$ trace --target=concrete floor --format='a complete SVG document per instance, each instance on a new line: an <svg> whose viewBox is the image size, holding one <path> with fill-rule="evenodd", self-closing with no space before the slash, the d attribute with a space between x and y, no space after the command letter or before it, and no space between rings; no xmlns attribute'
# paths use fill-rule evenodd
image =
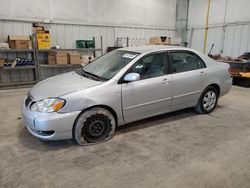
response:
<svg viewBox="0 0 250 188"><path fill-rule="evenodd" d="M28 89L0 91L0 187L83 187L87 188L94 187L137 187L147 187L196 188L200 187L211 188L226 188L230 187L241 188L250 188L250 89L233 87L230 94L220 99L219 104L215 112L209 115L197 115L192 109L188 109L135 123L120 128L113 139L107 142L93 146L83 147L76 145L70 140L45 143L31 136L25 128L20 116L20 104Z"/></svg>

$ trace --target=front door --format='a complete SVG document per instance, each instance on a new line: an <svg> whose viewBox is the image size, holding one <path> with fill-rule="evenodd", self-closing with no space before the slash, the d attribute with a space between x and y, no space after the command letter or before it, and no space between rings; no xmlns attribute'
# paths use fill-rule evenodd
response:
<svg viewBox="0 0 250 188"><path fill-rule="evenodd" d="M140 73L140 80L132 82L122 84L122 103L123 109L124 119L126 123L134 121L159 114L171 111L172 84L172 76L167 74L167 70L166 53L165 52L161 53L157 53L145 56L132 66L126 74L131 73Z"/></svg>

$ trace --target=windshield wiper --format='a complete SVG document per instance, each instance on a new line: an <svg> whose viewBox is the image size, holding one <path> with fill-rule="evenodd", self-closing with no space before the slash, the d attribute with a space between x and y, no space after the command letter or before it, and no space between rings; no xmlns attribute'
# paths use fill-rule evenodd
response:
<svg viewBox="0 0 250 188"><path fill-rule="evenodd" d="M83 72L81 68L77 69L76 68L75 72L80 75L87 78L89 77L85 74Z"/></svg>
<svg viewBox="0 0 250 188"><path fill-rule="evenodd" d="M102 80L100 81L105 81L109 80L103 77L101 77L90 72L82 70L83 73L86 74L91 77L91 78L96 80L98 81Z"/></svg>

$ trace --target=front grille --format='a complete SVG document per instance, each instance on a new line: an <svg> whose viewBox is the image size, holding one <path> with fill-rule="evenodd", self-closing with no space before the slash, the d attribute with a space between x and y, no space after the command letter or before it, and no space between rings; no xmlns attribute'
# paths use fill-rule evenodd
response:
<svg viewBox="0 0 250 188"><path fill-rule="evenodd" d="M30 103L32 100L32 98L30 94L29 93L25 101L25 106L27 107Z"/></svg>

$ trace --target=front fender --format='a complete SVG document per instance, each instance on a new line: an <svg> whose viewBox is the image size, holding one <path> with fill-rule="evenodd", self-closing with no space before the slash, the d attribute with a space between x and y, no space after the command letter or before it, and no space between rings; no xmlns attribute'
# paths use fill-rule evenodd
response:
<svg viewBox="0 0 250 188"><path fill-rule="evenodd" d="M85 90L81 90L61 97L66 100L66 104L65 105L59 112L60 113L67 113L75 111L82 111L93 106L106 106L114 110L117 115L118 123L118 125L123 124L123 118L121 100L121 85L117 84L114 84L110 85L110 84L103 87L97 86L98 87L89 88Z"/></svg>

